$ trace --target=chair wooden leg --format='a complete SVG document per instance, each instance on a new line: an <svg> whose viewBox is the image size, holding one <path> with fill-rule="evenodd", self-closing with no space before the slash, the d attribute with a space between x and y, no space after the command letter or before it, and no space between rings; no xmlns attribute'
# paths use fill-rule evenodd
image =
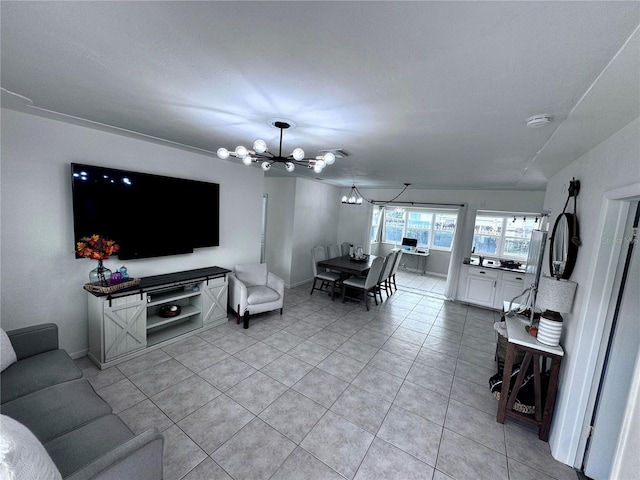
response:
<svg viewBox="0 0 640 480"><path fill-rule="evenodd" d="M240 304L238 304L236 312L236 316L237 324L241 323L240 322Z"/></svg>
<svg viewBox="0 0 640 480"><path fill-rule="evenodd" d="M332 285L331 298L333 302L335 298L335 291L336 281L332 282Z"/></svg>
<svg viewBox="0 0 640 480"><path fill-rule="evenodd" d="M283 313L283 308L280 308L280 315L284 314Z"/></svg>
<svg viewBox="0 0 640 480"><path fill-rule="evenodd" d="M317 279L315 276L314 279L312 287L310 294L311 295L316 288L316 283Z"/></svg>
<svg viewBox="0 0 640 480"><path fill-rule="evenodd" d="M364 295L366 310L369 311L369 299L368 301L369 296L367 291L365 290L363 291ZM377 304L377 299L376 301L376 306ZM375 296L374 297L375 299Z"/></svg>
<svg viewBox="0 0 640 480"><path fill-rule="evenodd" d="M249 317L250 315L248 309L244 314L243 327L244 329L248 329L249 327Z"/></svg>

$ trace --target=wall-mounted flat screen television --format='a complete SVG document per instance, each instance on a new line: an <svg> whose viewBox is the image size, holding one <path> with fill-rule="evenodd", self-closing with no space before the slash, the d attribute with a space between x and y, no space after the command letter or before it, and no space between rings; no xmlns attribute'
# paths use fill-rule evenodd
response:
<svg viewBox="0 0 640 480"><path fill-rule="evenodd" d="M99 234L115 241L121 246L117 256L123 260L190 253L194 248L219 246L219 184L95 166L71 163L74 233L74 242L83 237Z"/></svg>

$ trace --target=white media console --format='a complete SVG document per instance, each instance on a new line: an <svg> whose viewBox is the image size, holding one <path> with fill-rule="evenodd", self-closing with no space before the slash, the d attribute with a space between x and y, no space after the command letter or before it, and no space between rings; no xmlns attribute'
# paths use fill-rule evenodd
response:
<svg viewBox="0 0 640 480"><path fill-rule="evenodd" d="M142 278L139 285L110 294L88 292L89 342L88 357L102 369L109 367L201 331L226 322L227 318L228 270L219 266ZM166 305L176 305L180 307L180 314L173 316L163 316L159 310Z"/></svg>

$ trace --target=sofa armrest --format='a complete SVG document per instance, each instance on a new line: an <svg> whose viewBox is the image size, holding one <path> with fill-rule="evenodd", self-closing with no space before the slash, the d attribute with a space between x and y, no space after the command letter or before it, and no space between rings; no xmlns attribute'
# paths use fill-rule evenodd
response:
<svg viewBox="0 0 640 480"><path fill-rule="evenodd" d="M229 303L231 307L238 315L242 316L247 305L247 298L248 294L246 285L233 274L232 273L228 275L229 286L228 284L229 292ZM240 305L240 311L235 311L238 309L238 305Z"/></svg>
<svg viewBox="0 0 640 480"><path fill-rule="evenodd" d="M284 295L284 280L278 276L270 272L269 271L267 279L267 286L278 292L281 297L285 296Z"/></svg>
<svg viewBox="0 0 640 480"><path fill-rule="evenodd" d="M6 332L15 351L18 360L29 357L59 348L58 339L58 326L52 323L47 323L18 329Z"/></svg>
<svg viewBox="0 0 640 480"><path fill-rule="evenodd" d="M64 480L87 480L91 479L108 480L161 480L163 475L163 450L164 438L156 428L150 428L109 452L78 471L69 476Z"/></svg>

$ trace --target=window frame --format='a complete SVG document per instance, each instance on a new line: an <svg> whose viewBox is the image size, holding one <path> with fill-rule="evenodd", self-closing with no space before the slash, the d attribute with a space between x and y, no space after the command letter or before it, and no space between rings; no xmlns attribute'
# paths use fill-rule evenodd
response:
<svg viewBox="0 0 640 480"><path fill-rule="evenodd" d="M418 248L427 248L431 250L449 252L452 250L455 236L458 226L458 209L407 207L401 206L397 207L390 207L396 209L403 209L402 237L407 237L408 216L411 211L422 215L427 214L431 215L430 225L428 231L429 244L418 243ZM441 228L436 228L436 216L439 215L449 215L455 218L455 225L452 231ZM450 247L445 247L434 245L435 233L439 231L452 232L452 240ZM390 244L399 244L399 242L393 241L388 241L386 237L387 231L386 223L387 213L386 207L384 210L384 221L381 226L382 234L381 243Z"/></svg>
<svg viewBox="0 0 640 480"><path fill-rule="evenodd" d="M513 260L526 261L528 257L528 252L523 256L519 256L505 253L505 248L509 239L524 239L530 242L530 237L516 237L507 234L508 230L508 223L512 217L533 218L537 218L540 214L533 213L511 212L488 212L478 211L474 223L471 248L475 248L475 243L476 236L487 236L496 238L496 253L482 252L476 252L477 255L483 255ZM501 230L499 235L484 233L476 233L477 222L479 218L501 219ZM533 227L531 231L536 230Z"/></svg>

